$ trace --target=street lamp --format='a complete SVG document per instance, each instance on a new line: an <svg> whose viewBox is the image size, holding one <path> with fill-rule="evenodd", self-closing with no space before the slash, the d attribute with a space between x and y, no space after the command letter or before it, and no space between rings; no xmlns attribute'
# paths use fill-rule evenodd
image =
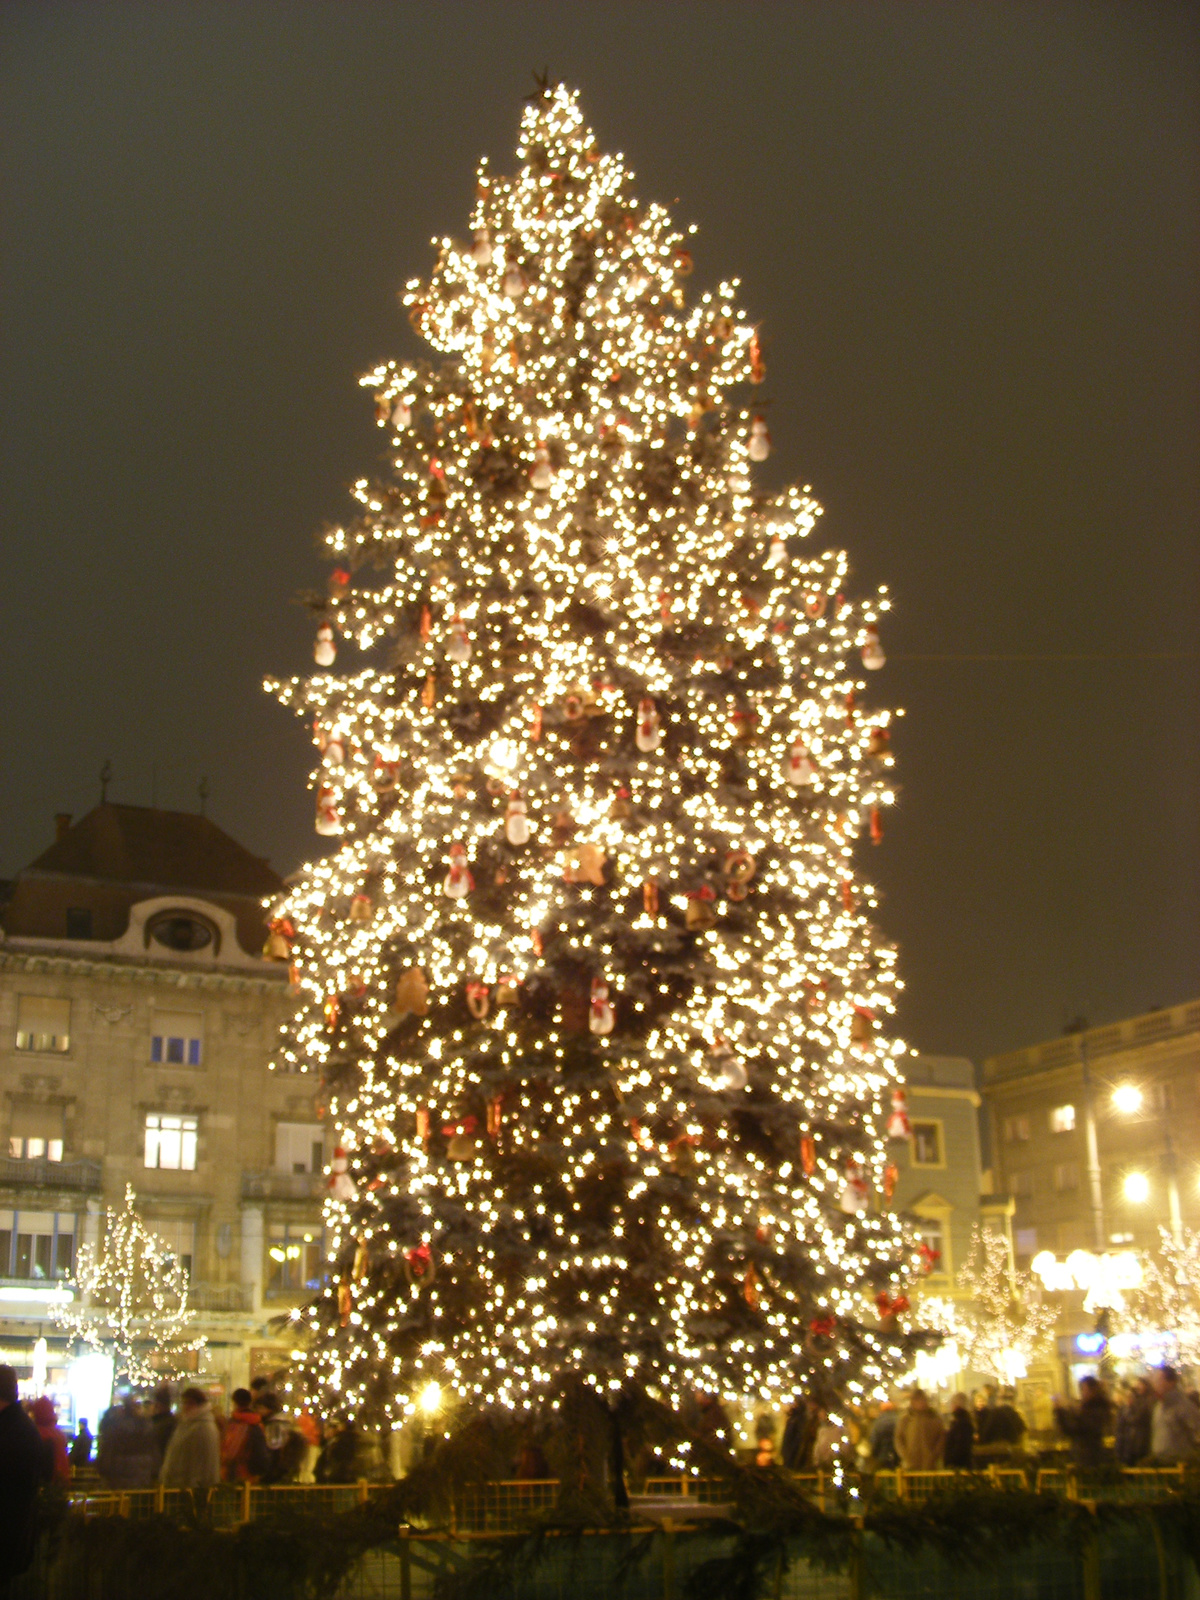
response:
<svg viewBox="0 0 1200 1600"><path fill-rule="evenodd" d="M1150 1193L1150 1185L1148 1177L1144 1174L1139 1172L1131 1172L1125 1178L1123 1188L1126 1200L1136 1204L1142 1204L1148 1201Z"/></svg>
<svg viewBox="0 0 1200 1600"><path fill-rule="evenodd" d="M441 1407L442 1393L440 1385L435 1381L430 1380L423 1388L419 1396L419 1404L423 1412L427 1415L432 1415Z"/></svg>
<svg viewBox="0 0 1200 1600"><path fill-rule="evenodd" d="M1176 1244L1182 1244L1183 1232L1176 1157L1167 1110L1166 1098L1160 1101L1161 1127L1164 1143L1163 1164L1166 1178L1171 1231ZM1144 1109L1145 1096L1140 1086L1129 1081L1116 1085L1111 1096L1114 1110L1125 1115L1136 1115ZM1149 1197L1149 1181L1144 1175L1131 1173L1125 1183L1125 1197L1135 1203L1144 1203Z"/></svg>

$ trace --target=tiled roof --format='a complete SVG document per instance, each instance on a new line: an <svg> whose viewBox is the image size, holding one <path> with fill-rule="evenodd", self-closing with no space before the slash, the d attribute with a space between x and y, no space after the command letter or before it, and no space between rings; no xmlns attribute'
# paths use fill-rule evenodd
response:
<svg viewBox="0 0 1200 1600"><path fill-rule="evenodd" d="M252 855L203 815L104 802L86 815L18 876L51 873L62 876L150 885L177 891L215 892L264 898L282 892L282 879L261 859Z"/></svg>

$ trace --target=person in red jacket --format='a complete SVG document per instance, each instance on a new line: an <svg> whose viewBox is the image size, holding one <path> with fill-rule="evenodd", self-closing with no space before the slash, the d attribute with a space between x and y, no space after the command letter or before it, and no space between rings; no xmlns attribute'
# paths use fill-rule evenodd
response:
<svg viewBox="0 0 1200 1600"><path fill-rule="evenodd" d="M56 1408L52 1399L43 1395L34 1400L30 1409L32 1419L47 1451L48 1466L54 1482L65 1483L70 1482L71 1474L66 1436L58 1426Z"/></svg>
<svg viewBox="0 0 1200 1600"><path fill-rule="evenodd" d="M237 1388L231 1397L233 1408L223 1430L220 1449L221 1475L225 1481L258 1483L270 1469L271 1458L259 1413L253 1409L250 1391Z"/></svg>

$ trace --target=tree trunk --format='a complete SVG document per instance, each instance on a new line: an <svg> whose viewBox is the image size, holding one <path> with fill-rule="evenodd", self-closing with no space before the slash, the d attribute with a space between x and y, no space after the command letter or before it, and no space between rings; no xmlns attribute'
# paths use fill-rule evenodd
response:
<svg viewBox="0 0 1200 1600"><path fill-rule="evenodd" d="M629 1498L624 1475L625 1466L624 1451L620 1417L620 1406L619 1401L617 1407L609 1407L610 1428L609 1475L614 1504L620 1510L629 1510Z"/></svg>

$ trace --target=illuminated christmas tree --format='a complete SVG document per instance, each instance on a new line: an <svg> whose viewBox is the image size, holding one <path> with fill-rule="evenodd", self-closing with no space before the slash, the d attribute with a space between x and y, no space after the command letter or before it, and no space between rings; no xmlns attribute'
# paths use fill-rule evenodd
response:
<svg viewBox="0 0 1200 1600"><path fill-rule="evenodd" d="M1049 1352L1058 1320L1058 1309L1045 1301L1040 1283L1032 1273L1013 1270L1008 1240L988 1229L974 1229L968 1256L955 1281L965 1297L957 1300L922 1297L921 1315L956 1345L965 1371L997 1375L1008 1385L1027 1374L1029 1367Z"/></svg>
<svg viewBox="0 0 1200 1600"><path fill-rule="evenodd" d="M1159 1226L1159 1249L1142 1257L1142 1281L1140 1286L1126 1293L1127 1304L1115 1308L1120 1326L1133 1333L1148 1329L1165 1331L1174 1335L1177 1342L1179 1364L1194 1368L1200 1363L1200 1233L1184 1229L1178 1241L1168 1227Z"/></svg>
<svg viewBox="0 0 1200 1600"><path fill-rule="evenodd" d="M411 324L441 360L383 365L365 378L388 446L385 478L356 485L357 517L325 536L335 567L317 610L317 663L328 669L354 646L363 664L267 687L311 722L321 758L315 781L318 833L341 839L275 910L270 950L293 963L299 1010L277 1064L321 1073L341 1143L326 1210L332 1279L310 1309L305 1381L356 1414L402 1417L431 1382L467 1407L542 1408L576 1382L611 1404L633 1391L676 1399L694 1389L766 1403L869 1392L910 1359L919 1336L897 1329L902 1287L920 1259L893 1213L883 1119L907 1132L889 1019L897 986L893 953L874 932L859 843L879 839L890 788L889 712L866 706L864 671L884 664L876 622L887 601L848 598L846 556L810 547L821 509L806 488L771 493L754 481L770 445L762 408L748 399L765 375L761 347L727 283L687 304L691 254L663 208L638 201L622 159L600 154L571 93L549 87L524 112L513 179L480 171L469 244L443 240L431 281L407 285Z"/></svg>
<svg viewBox="0 0 1200 1600"><path fill-rule="evenodd" d="M114 1360L114 1376L140 1386L181 1376L192 1367L186 1358L204 1349L206 1341L202 1336L189 1336L188 1273L180 1261L144 1223L136 1210L136 1196L127 1184L122 1210L105 1209L103 1241L98 1248L83 1244L79 1251L75 1275L70 1284L75 1300L51 1306L57 1325Z"/></svg>

